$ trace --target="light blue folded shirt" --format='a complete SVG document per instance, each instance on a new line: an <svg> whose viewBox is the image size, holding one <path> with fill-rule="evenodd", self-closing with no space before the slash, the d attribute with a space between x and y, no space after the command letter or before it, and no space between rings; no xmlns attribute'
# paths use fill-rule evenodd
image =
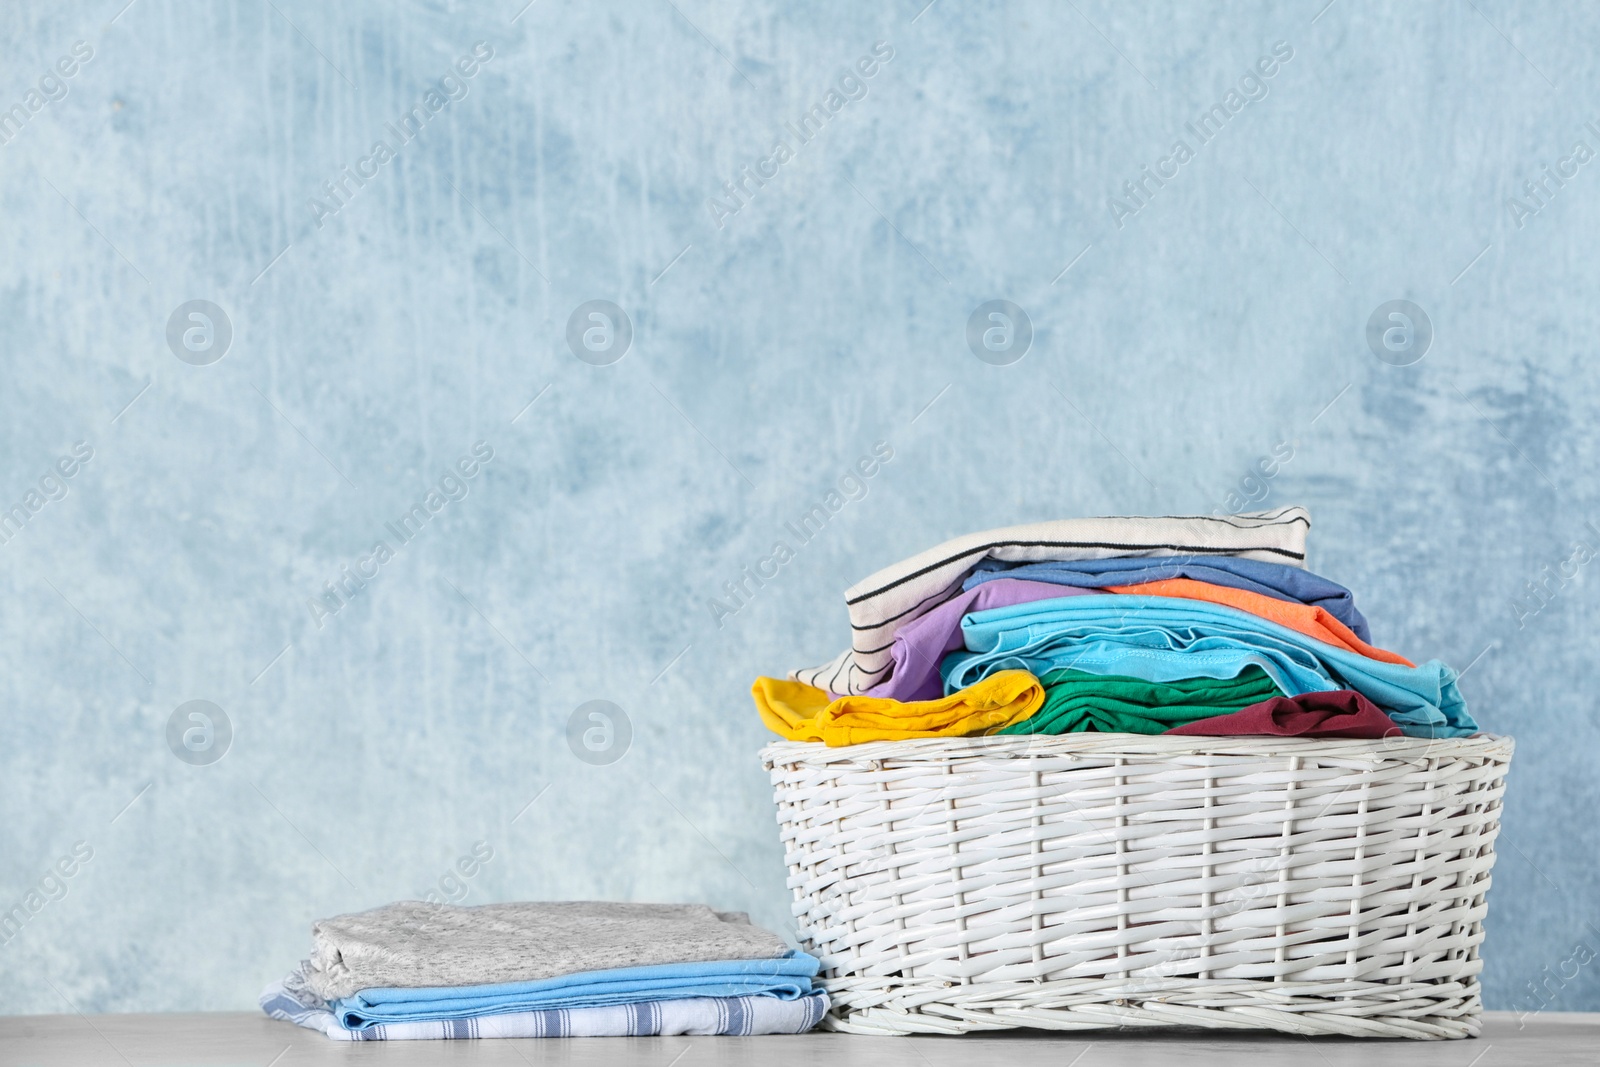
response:
<svg viewBox="0 0 1600 1067"><path fill-rule="evenodd" d="M964 591L988 581L1009 578L1085 588L1101 588L1183 578L1244 590L1288 602L1302 603L1323 608L1367 642L1372 640L1367 620L1356 607L1349 589L1301 568L1234 556L1175 557L1126 557L1092 560L1049 561L1017 564L991 560L981 560L963 584Z"/></svg>
<svg viewBox="0 0 1600 1067"><path fill-rule="evenodd" d="M1273 622L1227 606L1178 598L1105 594L1047 600L971 613L961 621L966 652L949 653L940 666L946 695L1004 669L1024 669L1038 676L1062 668L1162 682L1198 677L1233 678L1250 665L1260 666L1288 696L1347 688L1360 692L1393 718L1408 737L1458 737L1478 732L1456 683L1456 671L1436 659L1413 668L1378 661L1320 641Z"/></svg>
<svg viewBox="0 0 1600 1067"><path fill-rule="evenodd" d="M349 1030L365 1029L376 1024L462 1018L536 1010L605 1006L643 1001L704 997L770 996L789 1001L813 992L811 979L819 971L819 961L805 952L792 952L780 958L673 964L582 972L538 981L451 987L419 988L368 988L331 1003L336 1019Z"/></svg>

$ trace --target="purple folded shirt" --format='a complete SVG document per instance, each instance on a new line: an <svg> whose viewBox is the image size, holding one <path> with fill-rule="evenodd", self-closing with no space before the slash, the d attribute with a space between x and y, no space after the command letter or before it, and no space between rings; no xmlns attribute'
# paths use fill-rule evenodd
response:
<svg viewBox="0 0 1600 1067"><path fill-rule="evenodd" d="M938 666L945 654L964 647L961 620L970 612L1006 607L1037 601L1100 593L1100 590L1059 585L1053 583L1001 578L985 582L961 593L897 631L890 649L892 668L886 681L865 691L865 695L911 701L939 699L944 693Z"/></svg>

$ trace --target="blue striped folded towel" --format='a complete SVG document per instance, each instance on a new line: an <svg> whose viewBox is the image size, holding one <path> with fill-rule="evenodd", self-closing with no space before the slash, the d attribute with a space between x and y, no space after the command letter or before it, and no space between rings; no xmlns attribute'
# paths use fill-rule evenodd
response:
<svg viewBox="0 0 1600 1067"><path fill-rule="evenodd" d="M510 986L422 990L363 990L354 997L328 1003L307 987L302 967L264 989L259 1001L265 1014L321 1032L333 1040L424 1040L428 1039L783 1034L807 1032L819 1023L830 1006L826 993L810 986L809 974L769 976L766 991L732 995L693 995L691 983L657 983L657 998L595 1003L595 988L618 988L615 976L654 971L684 970L682 965L597 972L519 986L550 986L560 981L577 996L562 997L557 989L538 990L531 1001L524 991L522 1004L543 1002L547 1007L518 1007L504 995L483 997L483 990L508 990ZM784 961L759 961L769 965L787 963L787 970L816 972L816 960L798 952ZM722 987L728 987L729 968L744 968L757 961L734 961L727 964L697 964L696 968L721 968ZM353 1004L372 994L381 994L359 1012ZM440 1013L440 1001L456 1001L458 1009ZM737 984L753 990L755 975L746 975ZM635 977L622 983L638 989L650 985ZM384 1021L370 1017L375 1006ZM690 995L672 996L673 988ZM395 996L411 1000L396 1004Z"/></svg>

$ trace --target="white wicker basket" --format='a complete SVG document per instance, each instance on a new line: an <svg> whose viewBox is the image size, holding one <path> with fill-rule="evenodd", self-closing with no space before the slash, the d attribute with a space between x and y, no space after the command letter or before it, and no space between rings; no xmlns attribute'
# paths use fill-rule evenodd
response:
<svg viewBox="0 0 1600 1067"><path fill-rule="evenodd" d="M821 982L834 1002L826 1027L860 1034L952 1033L1022 1027L1070 1029L1141 1026L1190 1026L1382 1037L1457 1038L1479 1031L1479 948L1511 738L1361 741L1270 738L1203 738L1092 734L879 742L843 748L779 741L761 753L772 778L802 942L823 963Z"/></svg>

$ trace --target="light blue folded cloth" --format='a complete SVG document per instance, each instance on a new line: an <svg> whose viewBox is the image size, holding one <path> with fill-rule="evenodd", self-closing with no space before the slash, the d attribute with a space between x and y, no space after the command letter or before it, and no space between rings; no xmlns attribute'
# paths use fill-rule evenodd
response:
<svg viewBox="0 0 1600 1067"><path fill-rule="evenodd" d="M1355 606L1352 591L1301 567L1230 556L1177 556L1169 557L1127 557L1092 560L1049 561L1019 564L990 560L981 560L963 584L964 591L988 581L1009 578L1088 588L1130 585L1176 578L1185 578L1245 590L1276 599L1321 607L1351 629L1362 641L1372 641L1367 620Z"/></svg>
<svg viewBox="0 0 1600 1067"><path fill-rule="evenodd" d="M1414 668L1373 660L1232 607L1177 598L1106 594L1054 599L971 613L961 621L966 652L951 652L939 667L947 695L1002 669L1023 669L1040 676L1059 667L1164 682L1196 677L1233 678L1250 665L1260 666L1288 696L1346 688L1360 692L1393 718L1408 737L1459 737L1478 732L1456 683L1456 671L1435 659Z"/></svg>
<svg viewBox="0 0 1600 1067"><path fill-rule="evenodd" d="M462 1018L537 1010L582 1008L687 998L768 996L790 1001L813 993L811 978L819 971L820 961L806 953L792 952L779 958L660 965L576 973L543 980L487 985L426 988L369 988L332 1002L333 1015L348 1029L362 1029L379 1024Z"/></svg>

